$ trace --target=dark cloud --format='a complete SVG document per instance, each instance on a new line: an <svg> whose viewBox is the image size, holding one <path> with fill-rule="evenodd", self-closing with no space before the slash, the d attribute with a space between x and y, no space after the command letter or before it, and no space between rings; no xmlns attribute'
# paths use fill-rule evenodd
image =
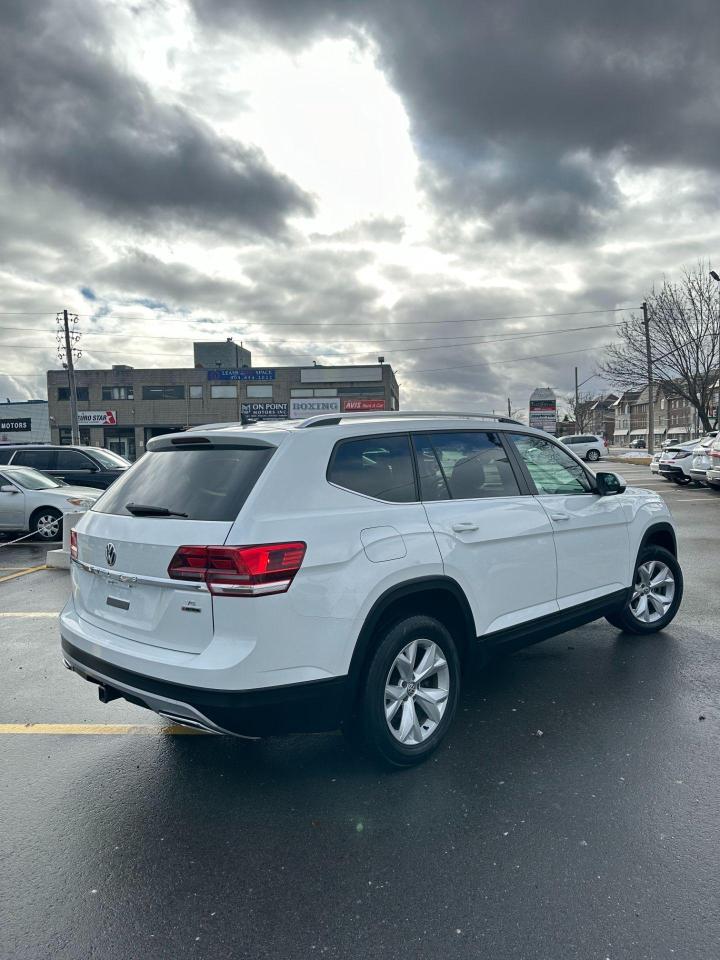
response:
<svg viewBox="0 0 720 960"><path fill-rule="evenodd" d="M6 164L15 177L73 192L87 205L122 221L143 225L234 229L244 233L273 235L282 232L288 215L312 213L313 200L295 184L272 168L260 150L220 136L185 108L159 102L143 82L124 71L114 60L111 31L98 6L77 1L39 5L10 0L0 6L0 138Z"/></svg>
<svg viewBox="0 0 720 960"><path fill-rule="evenodd" d="M360 0L350 3L316 0L193 0L201 22L230 28L239 16L290 45L310 41L320 32L339 31L344 17L347 32L362 27L378 45L380 61L409 109L414 139L425 166L424 183L437 205L485 217L502 234L515 232L554 240L573 240L601 229L619 199L612 175L620 162L649 167L678 165L720 170L720 118L715 95L720 83L720 20L714 0L659 4L653 0L554 0L550 4L529 0L455 0L440 4L430 0Z"/></svg>

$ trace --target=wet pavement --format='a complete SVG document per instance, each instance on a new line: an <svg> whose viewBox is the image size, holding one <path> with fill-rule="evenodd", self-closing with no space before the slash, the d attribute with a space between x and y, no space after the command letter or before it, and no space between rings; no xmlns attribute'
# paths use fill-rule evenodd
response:
<svg viewBox="0 0 720 960"><path fill-rule="evenodd" d="M379 958L400 957L652 960L715 960L720 940L719 813L720 684L717 544L720 494L648 480L647 468L612 466L662 492L675 512L686 583L685 605L669 630L653 638L628 638L601 621L502 659L467 680L454 730L432 760L418 769L388 774L352 752L340 735L296 737L254 743L201 735L168 735L158 717L122 701L100 705L93 687L61 668L55 617L67 594L67 573L44 570L0 582L0 724L50 724L42 734L0 733L3 889L0 900L1 956L20 960L107 958ZM0 549L0 567L41 564L35 547ZM122 732L102 736L97 725L117 724Z"/></svg>

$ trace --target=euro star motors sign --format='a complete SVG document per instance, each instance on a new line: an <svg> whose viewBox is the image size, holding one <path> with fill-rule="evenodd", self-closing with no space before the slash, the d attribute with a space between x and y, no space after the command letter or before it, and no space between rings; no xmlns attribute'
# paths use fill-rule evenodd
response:
<svg viewBox="0 0 720 960"><path fill-rule="evenodd" d="M78 425L91 426L111 426L117 424L116 412L111 410L106 410L102 411L78 411Z"/></svg>

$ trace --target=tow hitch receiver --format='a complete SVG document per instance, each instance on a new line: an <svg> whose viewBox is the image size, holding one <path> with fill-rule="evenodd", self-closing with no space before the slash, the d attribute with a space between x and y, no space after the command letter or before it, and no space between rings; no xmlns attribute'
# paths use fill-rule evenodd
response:
<svg viewBox="0 0 720 960"><path fill-rule="evenodd" d="M100 701L106 704L114 700L122 697L121 693L113 688L99 683L98 692Z"/></svg>

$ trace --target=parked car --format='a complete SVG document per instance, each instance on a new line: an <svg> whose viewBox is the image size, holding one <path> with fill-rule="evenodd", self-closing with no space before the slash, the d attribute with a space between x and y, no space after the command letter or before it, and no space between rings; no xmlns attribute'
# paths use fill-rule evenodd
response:
<svg viewBox="0 0 720 960"><path fill-rule="evenodd" d="M640 437L638 437L630 442L629 447L632 449L646 449L647 445L646 440Z"/></svg>
<svg viewBox="0 0 720 960"><path fill-rule="evenodd" d="M103 489L108 487L130 467L130 462L121 456L103 448L94 447L44 444L5 444L0 447L0 465L7 464L30 467L68 483Z"/></svg>
<svg viewBox="0 0 720 960"><path fill-rule="evenodd" d="M596 462L606 455L608 451L607 444L603 437L592 435L570 435L560 437L561 442L570 447L576 455L591 462Z"/></svg>
<svg viewBox="0 0 720 960"><path fill-rule="evenodd" d="M659 450L654 453L650 463L650 470L652 474L659 474L659 465L662 454L662 450Z"/></svg>
<svg viewBox="0 0 720 960"><path fill-rule="evenodd" d="M694 479L691 474L691 470L694 454L699 442L698 439L668 446L662 452L659 467L660 476L673 481L680 485L690 484Z"/></svg>
<svg viewBox="0 0 720 960"><path fill-rule="evenodd" d="M716 435L712 442L709 451L711 464L709 468L706 472L705 478L707 485L716 490L720 490L720 435Z"/></svg>
<svg viewBox="0 0 720 960"><path fill-rule="evenodd" d="M1 466L0 471L0 531L34 532L39 539L46 541L62 539L62 518L65 513L85 510L96 501L101 494L97 489L70 485L52 479L40 472L29 467Z"/></svg>
<svg viewBox="0 0 720 960"><path fill-rule="evenodd" d="M547 435L501 416L387 413L315 416L305 421L212 426L152 439L146 454L97 501L71 534L72 594L59 619L64 665L98 686L102 702L124 697L179 723L223 733L251 736L340 728L391 765L408 766L426 758L445 736L456 709L462 676L476 653L526 645L601 617L630 633L651 634L667 626L676 614L684 588L672 518L659 494L627 487L616 473L592 471L568 448Z"/></svg>
<svg viewBox="0 0 720 960"><path fill-rule="evenodd" d="M717 435L717 431L713 431L702 438L698 443L694 451L689 471L691 478L702 485L706 485L706 474L711 465L710 449L713 441Z"/></svg>

